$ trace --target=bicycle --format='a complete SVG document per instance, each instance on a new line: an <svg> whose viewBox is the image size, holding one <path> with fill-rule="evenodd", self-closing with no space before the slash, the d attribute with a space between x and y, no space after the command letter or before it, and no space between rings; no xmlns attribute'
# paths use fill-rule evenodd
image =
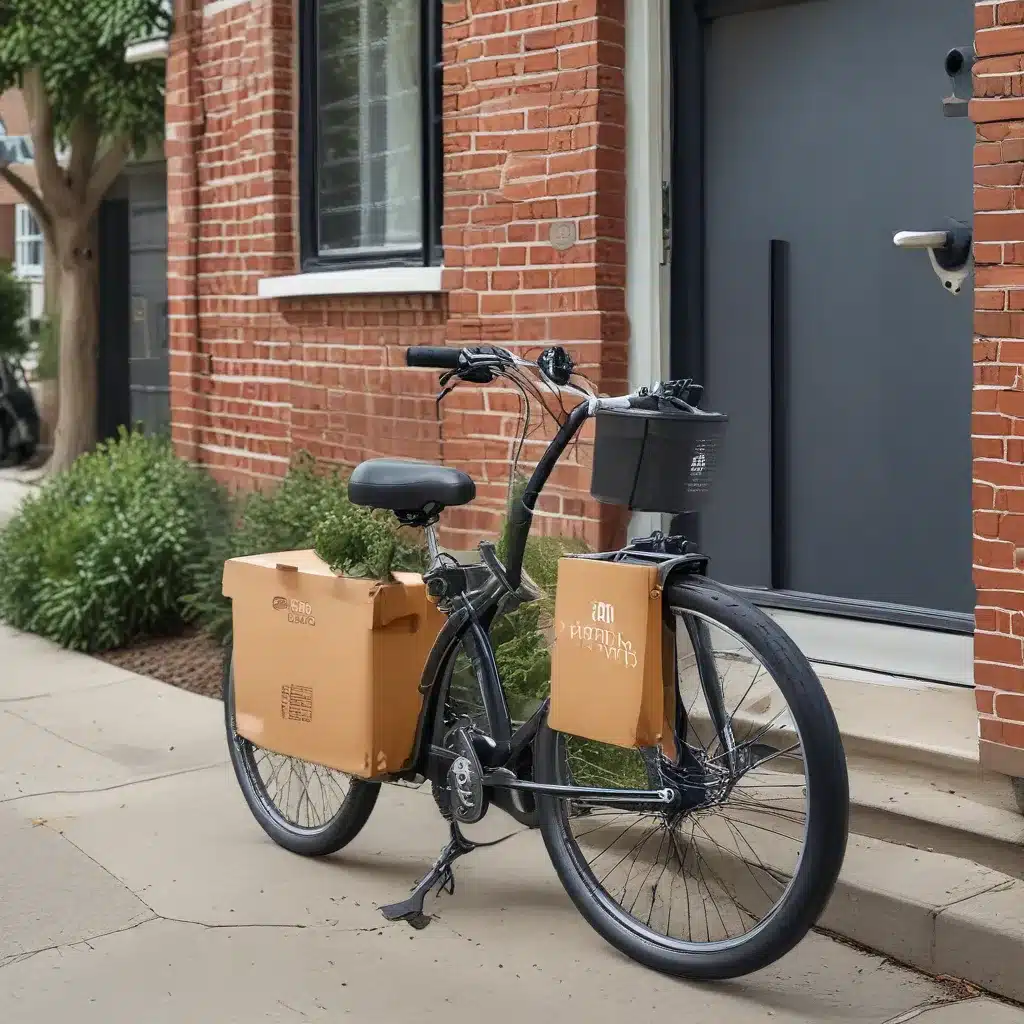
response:
<svg viewBox="0 0 1024 1024"><path fill-rule="evenodd" d="M839 730L821 684L806 658L772 618L707 576L708 560L684 539L656 533L616 551L585 557L654 563L663 586L664 618L676 643L674 736L656 749L607 748L548 728L546 700L524 723L513 725L488 633L498 614L539 595L523 570L524 550L538 499L559 458L590 416L631 409L684 408L695 414L702 389L686 380L616 398L599 397L585 388L565 350L551 347L534 363L497 347L408 349L408 366L443 370L441 398L458 384L506 380L522 388L528 372L549 388L575 392L581 399L560 425L510 514L505 565L491 542L480 543L480 562L462 564L440 550L434 529L443 508L467 504L476 494L473 480L457 469L395 460L371 460L354 469L348 487L351 502L394 512L404 525L424 528L429 556L425 584L447 618L422 672L423 703L410 767L384 782L430 784L439 809L450 824L450 841L407 899L381 909L385 919L426 927L425 899L433 890L454 892L453 862L478 847L460 828L480 820L492 804L540 831L558 876L581 915L614 947L649 968L690 979L721 979L744 975L772 963L795 946L816 923L833 890L846 852L849 805L847 770ZM253 815L275 842L299 855L322 856L341 850L359 834L374 808L382 782L361 780L258 748L235 732L230 661L223 688L232 765ZM467 717L451 699L457 663L477 688L482 713ZM316 789L332 806L313 812Z"/></svg>

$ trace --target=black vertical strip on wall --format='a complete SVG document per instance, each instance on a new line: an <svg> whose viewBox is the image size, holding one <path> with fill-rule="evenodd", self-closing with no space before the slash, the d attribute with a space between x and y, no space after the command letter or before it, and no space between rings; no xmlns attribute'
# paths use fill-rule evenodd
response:
<svg viewBox="0 0 1024 1024"><path fill-rule="evenodd" d="M700 0L672 0L669 6L670 58L670 123L671 141L670 164L671 243L670 282L670 375L677 379L687 377L707 386L705 370L705 215L704 192L704 57L707 33ZM674 517L669 531L683 535L699 547L700 541L700 513L689 512Z"/></svg>
<svg viewBox="0 0 1024 1024"><path fill-rule="evenodd" d="M788 534L789 381L790 301L790 243L783 240L773 238L770 242L770 424L771 446L770 485L771 565L771 587L775 590L789 590L790 577Z"/></svg>
<svg viewBox="0 0 1024 1024"><path fill-rule="evenodd" d="M97 429L99 440L116 437L119 426L131 426L131 387L130 364L131 316L130 205L128 199L108 199L101 204L97 219L97 231L99 344L97 354Z"/></svg>

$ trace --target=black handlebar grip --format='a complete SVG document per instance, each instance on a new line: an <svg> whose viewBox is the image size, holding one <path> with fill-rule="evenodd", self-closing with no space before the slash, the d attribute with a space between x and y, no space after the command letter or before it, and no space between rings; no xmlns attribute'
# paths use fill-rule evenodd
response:
<svg viewBox="0 0 1024 1024"><path fill-rule="evenodd" d="M411 367L428 368L447 370L458 369L462 349L448 346L415 346L407 349L407 365Z"/></svg>

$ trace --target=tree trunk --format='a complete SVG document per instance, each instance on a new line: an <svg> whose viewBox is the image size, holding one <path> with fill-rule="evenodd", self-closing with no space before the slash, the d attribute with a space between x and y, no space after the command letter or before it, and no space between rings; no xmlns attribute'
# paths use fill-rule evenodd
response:
<svg viewBox="0 0 1024 1024"><path fill-rule="evenodd" d="M50 320L55 322L59 311L59 298L61 279L61 273L56 251L48 238L45 245L44 280L44 315Z"/></svg>
<svg viewBox="0 0 1024 1024"><path fill-rule="evenodd" d="M58 244L59 253L60 295L59 409L52 456L47 464L47 474L52 475L66 470L78 456L92 448L97 441L97 420L98 282L97 260L93 234L88 229L68 232L68 244Z"/></svg>

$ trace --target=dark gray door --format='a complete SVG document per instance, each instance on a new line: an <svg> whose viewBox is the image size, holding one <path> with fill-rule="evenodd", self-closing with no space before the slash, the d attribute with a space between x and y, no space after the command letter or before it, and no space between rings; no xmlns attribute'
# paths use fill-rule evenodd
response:
<svg viewBox="0 0 1024 1024"><path fill-rule="evenodd" d="M892 243L895 231L945 229L947 217L971 221L973 127L969 120L944 118L940 100L951 91L942 66L947 50L973 40L972 0L816 0L718 18L708 26L706 58L706 356L708 405L731 414L728 456L710 506L701 519L701 538L716 577L735 584L771 586L772 544L785 546L785 590L961 612L973 611L970 441L972 304L970 282L958 298L945 293L922 251L897 250ZM770 247L773 239L788 243L787 371L785 377L784 521L772 536L771 331Z"/></svg>
<svg viewBox="0 0 1024 1024"><path fill-rule="evenodd" d="M130 185L130 274L131 288L130 311L130 368L131 418L150 432L163 433L168 431L170 419L167 296L167 203L165 170L161 167L157 170L133 173Z"/></svg>

